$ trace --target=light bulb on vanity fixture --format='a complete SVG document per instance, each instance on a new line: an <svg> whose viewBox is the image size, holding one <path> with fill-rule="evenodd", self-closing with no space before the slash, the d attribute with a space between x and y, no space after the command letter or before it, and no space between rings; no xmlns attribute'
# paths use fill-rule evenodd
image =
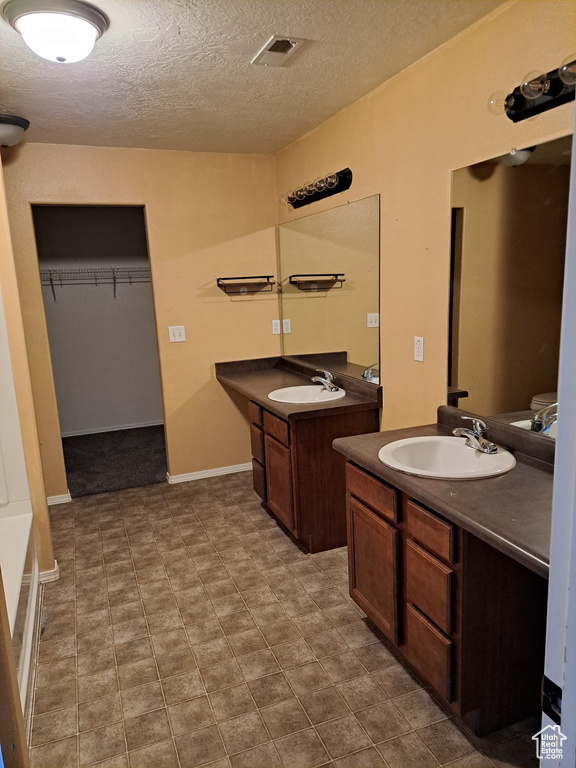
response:
<svg viewBox="0 0 576 768"><path fill-rule="evenodd" d="M566 59L562 63L558 70L558 75L561 81L566 85L576 85L576 54L572 54Z"/></svg>
<svg viewBox="0 0 576 768"><path fill-rule="evenodd" d="M74 63L85 59L93 50L96 40L101 37L109 25L108 17L97 8L81 0L10 0L2 7L2 15L14 29L21 34L27 46L40 57L56 63Z"/></svg>
<svg viewBox="0 0 576 768"><path fill-rule="evenodd" d="M30 124L28 120L24 118L12 115L4 114L0 114L0 147L10 147L18 144L21 140L25 131L27 130Z"/></svg>

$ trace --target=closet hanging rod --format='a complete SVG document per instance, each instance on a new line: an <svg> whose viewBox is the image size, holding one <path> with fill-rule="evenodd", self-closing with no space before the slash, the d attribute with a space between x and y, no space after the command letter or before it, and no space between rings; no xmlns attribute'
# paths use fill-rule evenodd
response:
<svg viewBox="0 0 576 768"><path fill-rule="evenodd" d="M90 284L114 284L114 298L116 298L116 287L118 283L138 283L150 281L150 267L112 267L108 268L40 269L41 285L50 286L54 300L56 300L55 286Z"/></svg>

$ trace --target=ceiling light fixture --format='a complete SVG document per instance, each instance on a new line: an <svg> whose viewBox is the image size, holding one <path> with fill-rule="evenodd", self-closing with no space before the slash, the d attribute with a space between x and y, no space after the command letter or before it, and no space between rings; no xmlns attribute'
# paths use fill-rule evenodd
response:
<svg viewBox="0 0 576 768"><path fill-rule="evenodd" d="M24 133L30 125L29 121L24 118L6 114L0 114L0 146L5 147L13 146L19 143Z"/></svg>
<svg viewBox="0 0 576 768"><path fill-rule="evenodd" d="M27 46L40 57L53 62L62 63L73 63L85 59L92 51L96 41L110 25L106 15L97 8L81 0L9 0L2 9L2 15L22 36Z"/></svg>
<svg viewBox="0 0 576 768"><path fill-rule="evenodd" d="M512 148L509 153L500 157L501 164L512 167L520 166L527 162L532 154L536 147L533 146L525 149L518 149Z"/></svg>

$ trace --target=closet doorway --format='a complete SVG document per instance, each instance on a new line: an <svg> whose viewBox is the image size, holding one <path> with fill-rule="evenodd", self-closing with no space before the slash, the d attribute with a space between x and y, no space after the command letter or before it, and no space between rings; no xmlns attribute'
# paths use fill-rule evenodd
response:
<svg viewBox="0 0 576 768"><path fill-rule="evenodd" d="M143 206L32 205L32 211L68 485L72 497L108 492L165 481L167 469L157 339Z"/></svg>

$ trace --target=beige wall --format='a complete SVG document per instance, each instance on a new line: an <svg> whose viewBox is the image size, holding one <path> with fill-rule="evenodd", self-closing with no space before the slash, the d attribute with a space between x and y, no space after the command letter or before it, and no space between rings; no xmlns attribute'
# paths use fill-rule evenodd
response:
<svg viewBox="0 0 576 768"><path fill-rule="evenodd" d="M21 297L47 491L49 496L67 492L30 206L34 203L99 204L143 204L145 208L157 327L167 444L169 474L178 475L248 462L250 454L244 402L230 396L214 378L214 362L280 354L280 338L271 334L271 321L280 315L276 293L232 299L215 286L217 276L276 274L274 163L273 157L31 144L24 144L4 157L8 209ZM168 325L185 325L187 342L174 344L168 343Z"/></svg>
<svg viewBox="0 0 576 768"><path fill-rule="evenodd" d="M0 166L0 280L17 402L21 428L24 453L34 519L39 567L40 571L52 571L55 566L42 465L30 373L25 344L21 308L16 277L12 244L9 231L4 184Z"/></svg>
<svg viewBox="0 0 576 768"><path fill-rule="evenodd" d="M501 154L515 147L524 147L571 133L574 103L554 109L531 120L515 124L503 115L495 117L486 107L492 92L510 92L530 70L548 71L558 66L574 49L573 33L576 23L576 3L544 0L522 0L505 4L452 40L279 153L277 157L277 196L327 171L351 167L354 177L350 191L307 206L306 214L374 194L381 193L381 352L384 395L383 428L394 428L435 421L436 407L446 399L448 296L450 253L450 191L451 171ZM424 336L425 363L413 362L413 336ZM299 215L279 206L278 213L281 222Z"/></svg>
<svg viewBox="0 0 576 768"><path fill-rule="evenodd" d="M534 394L556 390L559 351L569 177L570 166L526 165L515 167L483 163L471 168L460 169L454 173L452 199L454 207L463 208L463 226L457 363L453 383L469 391L469 397L462 401L461 406L480 414L492 415L527 409Z"/></svg>

